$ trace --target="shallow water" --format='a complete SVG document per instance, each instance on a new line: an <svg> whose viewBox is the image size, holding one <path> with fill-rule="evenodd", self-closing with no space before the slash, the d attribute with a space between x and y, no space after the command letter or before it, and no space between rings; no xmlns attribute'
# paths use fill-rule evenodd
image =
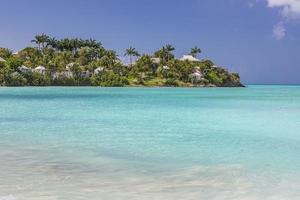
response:
<svg viewBox="0 0 300 200"><path fill-rule="evenodd" d="M102 199L119 200L123 199L138 200L148 199L169 200L186 199L225 200L258 200L262 199L279 200L285 199L294 200L300 199L300 86L250 86L246 88L73 88L54 87L44 88L0 88L0 197L12 197L19 200L53 200L62 199L67 200Z"/></svg>

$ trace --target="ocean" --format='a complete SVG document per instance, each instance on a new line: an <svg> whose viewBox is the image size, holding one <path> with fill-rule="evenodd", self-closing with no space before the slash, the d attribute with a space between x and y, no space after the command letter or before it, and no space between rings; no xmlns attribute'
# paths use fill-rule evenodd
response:
<svg viewBox="0 0 300 200"><path fill-rule="evenodd" d="M107 88L85 87L48 87L0 88L0 199L35 200L187 200L300 200L300 86L281 86L251 85L245 88Z"/></svg>

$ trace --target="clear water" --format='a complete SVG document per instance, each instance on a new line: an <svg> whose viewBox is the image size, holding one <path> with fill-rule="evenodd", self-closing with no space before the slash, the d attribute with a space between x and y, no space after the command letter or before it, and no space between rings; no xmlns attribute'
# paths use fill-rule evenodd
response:
<svg viewBox="0 0 300 200"><path fill-rule="evenodd" d="M202 200L281 200L285 199L292 200L300 199L300 86L250 86L245 88L133 88L0 88L0 198L7 197L22 200L127 200Z"/></svg>

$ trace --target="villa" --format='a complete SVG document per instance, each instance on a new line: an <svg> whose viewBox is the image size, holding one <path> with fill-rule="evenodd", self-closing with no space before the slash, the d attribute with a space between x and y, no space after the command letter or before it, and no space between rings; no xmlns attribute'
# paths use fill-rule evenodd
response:
<svg viewBox="0 0 300 200"><path fill-rule="evenodd" d="M102 73L104 71L104 67L98 67L94 70L94 74L97 74L95 75Z"/></svg>
<svg viewBox="0 0 300 200"><path fill-rule="evenodd" d="M32 72L32 69L27 67L23 65L17 68L19 72L20 71L21 73L25 73L24 74Z"/></svg>
<svg viewBox="0 0 300 200"><path fill-rule="evenodd" d="M189 75L189 77L192 83L197 83L203 79L203 74L199 71L198 70L193 73Z"/></svg>
<svg viewBox="0 0 300 200"><path fill-rule="evenodd" d="M186 61L195 62L199 62L200 60L190 55L185 55L181 58L179 59L182 61Z"/></svg>
<svg viewBox="0 0 300 200"><path fill-rule="evenodd" d="M80 68L79 77L83 78L87 78L91 76L93 74L87 69L85 68L87 67L82 66L78 67Z"/></svg>
<svg viewBox="0 0 300 200"><path fill-rule="evenodd" d="M46 68L43 66L40 66L36 67L33 71L41 74L45 74L46 72Z"/></svg>

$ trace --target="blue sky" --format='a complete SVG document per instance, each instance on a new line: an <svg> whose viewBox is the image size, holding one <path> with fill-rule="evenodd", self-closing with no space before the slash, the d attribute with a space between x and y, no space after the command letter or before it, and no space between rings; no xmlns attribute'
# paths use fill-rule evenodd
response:
<svg viewBox="0 0 300 200"><path fill-rule="evenodd" d="M197 45L204 51L199 57L213 59L217 65L223 66L232 71L239 72L244 83L269 83L300 84L300 0L169 0L50 0L0 0L0 46L10 48L16 51L30 44L30 40L38 33L46 33L58 38L67 37L73 37L94 38L101 41L105 47L114 49L122 56L125 48L131 45L135 47L142 53L151 53L165 44L170 43L176 47L176 57L188 52L190 48Z"/></svg>

